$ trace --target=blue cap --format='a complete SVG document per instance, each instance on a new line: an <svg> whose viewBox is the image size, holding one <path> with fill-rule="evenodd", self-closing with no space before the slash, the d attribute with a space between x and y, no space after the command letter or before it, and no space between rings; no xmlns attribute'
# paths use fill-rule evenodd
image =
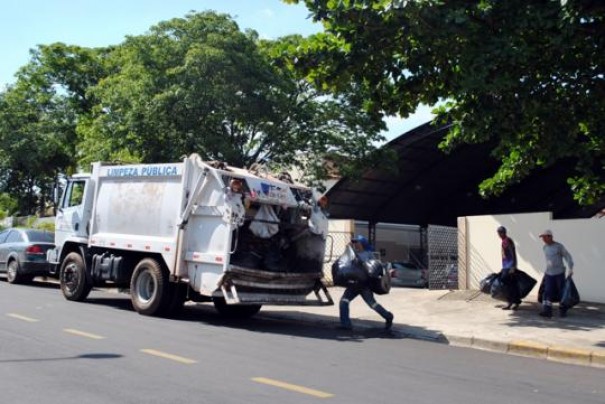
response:
<svg viewBox="0 0 605 404"><path fill-rule="evenodd" d="M358 242L362 245L365 250L371 250L371 246L367 238L361 235L354 235L356 236L352 237L351 242Z"/></svg>

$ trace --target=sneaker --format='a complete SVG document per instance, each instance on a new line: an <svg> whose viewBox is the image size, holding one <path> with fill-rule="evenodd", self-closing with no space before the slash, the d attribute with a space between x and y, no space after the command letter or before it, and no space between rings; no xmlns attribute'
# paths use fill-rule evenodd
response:
<svg viewBox="0 0 605 404"><path fill-rule="evenodd" d="M515 311L519 309L519 307L520 303L516 303L512 305L511 309Z"/></svg>
<svg viewBox="0 0 605 404"><path fill-rule="evenodd" d="M392 327L394 316L393 314L390 314L390 317L385 320L385 328L386 330L390 330Z"/></svg>

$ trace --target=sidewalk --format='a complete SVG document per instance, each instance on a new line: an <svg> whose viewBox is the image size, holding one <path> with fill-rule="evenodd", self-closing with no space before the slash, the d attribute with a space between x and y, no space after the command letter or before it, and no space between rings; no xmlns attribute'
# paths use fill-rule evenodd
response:
<svg viewBox="0 0 605 404"><path fill-rule="evenodd" d="M581 303L569 311L567 318L559 318L555 309L553 319L545 319L537 315L540 308L537 302L525 300L518 311L506 311L499 309L505 304L477 291L452 291L446 290L434 291L423 289L393 288L388 295L376 296L377 301L395 314L393 332L404 336L461 346L590 366L605 367L605 305L599 304ZM329 288L335 306L315 307L267 306L258 314L264 317L279 318L328 326L338 326L338 302L344 289L339 287ZM351 303L351 317L355 329L383 327L384 321L359 297Z"/></svg>

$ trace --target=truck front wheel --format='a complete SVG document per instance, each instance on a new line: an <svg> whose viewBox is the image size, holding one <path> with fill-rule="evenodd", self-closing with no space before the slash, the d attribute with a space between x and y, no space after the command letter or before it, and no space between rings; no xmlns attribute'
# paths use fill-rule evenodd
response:
<svg viewBox="0 0 605 404"><path fill-rule="evenodd" d="M162 314L163 309L168 303L170 296L169 284L166 273L162 269L159 263L153 259L147 258L140 261L133 271L130 287L132 305L139 314L152 316Z"/></svg>
<svg viewBox="0 0 605 404"><path fill-rule="evenodd" d="M73 252L68 254L64 260L60 270L60 282L61 290L65 298L72 301L82 301L86 299L92 288L92 285L87 278L86 274L86 270L82 256L75 252Z"/></svg>

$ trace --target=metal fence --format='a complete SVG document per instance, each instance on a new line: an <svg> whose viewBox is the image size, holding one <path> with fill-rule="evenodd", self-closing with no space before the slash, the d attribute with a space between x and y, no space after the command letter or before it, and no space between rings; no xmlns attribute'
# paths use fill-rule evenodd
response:
<svg viewBox="0 0 605 404"><path fill-rule="evenodd" d="M458 231L456 227L437 226L429 225L427 231L427 252L429 275L429 289L458 289Z"/></svg>
<svg viewBox="0 0 605 404"><path fill-rule="evenodd" d="M326 253L324 261L324 267L323 267L325 282L329 285L333 284L331 269L333 263L343 254L353 235L351 232L339 232L331 231L326 241Z"/></svg>

